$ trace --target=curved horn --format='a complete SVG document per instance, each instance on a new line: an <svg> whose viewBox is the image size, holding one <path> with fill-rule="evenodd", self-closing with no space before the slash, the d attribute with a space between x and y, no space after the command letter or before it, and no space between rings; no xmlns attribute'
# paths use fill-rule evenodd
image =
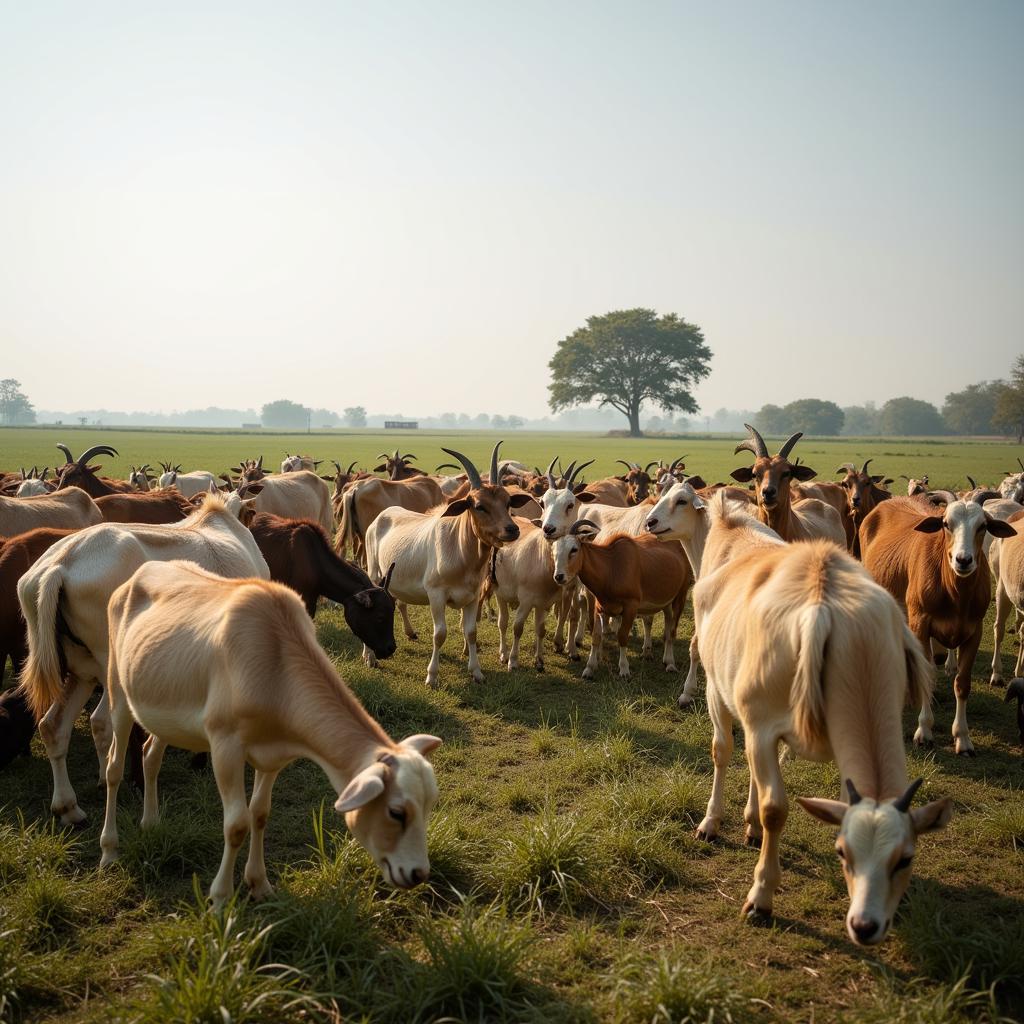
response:
<svg viewBox="0 0 1024 1024"><path fill-rule="evenodd" d="M548 482L549 488L553 490L556 489L557 480L554 476L553 471L558 455L551 460L546 474Z"/></svg>
<svg viewBox="0 0 1024 1024"><path fill-rule="evenodd" d="M386 461L392 458L388 453L381 453L375 458L382 459Z"/></svg>
<svg viewBox="0 0 1024 1024"><path fill-rule="evenodd" d="M629 463L624 460L618 459L614 461L625 466L628 470L632 471L633 466Z"/></svg>
<svg viewBox="0 0 1024 1024"><path fill-rule="evenodd" d="M494 485L500 485L500 480L498 466L498 451L502 441L499 440L495 445L492 451L490 463L489 475L490 483Z"/></svg>
<svg viewBox="0 0 1024 1024"><path fill-rule="evenodd" d="M589 520L585 519L580 519L573 523L569 530L570 535L579 535L582 529L586 532L590 531L599 532L598 525Z"/></svg>
<svg viewBox="0 0 1024 1024"><path fill-rule="evenodd" d="M357 464L358 460L353 460L345 472L345 475L348 475L352 473ZM341 469L340 465L336 463L338 467L339 473Z"/></svg>
<svg viewBox="0 0 1024 1024"><path fill-rule="evenodd" d="M868 466L873 459L870 458L865 461L861 470L861 474L866 474Z"/></svg>
<svg viewBox="0 0 1024 1024"><path fill-rule="evenodd" d="M991 490L980 490L976 493L971 495L970 501L981 506L987 501L1002 497L999 492Z"/></svg>
<svg viewBox="0 0 1024 1024"><path fill-rule="evenodd" d="M564 480L569 481L575 470L576 464L575 458L564 471L560 474Z"/></svg>
<svg viewBox="0 0 1024 1024"><path fill-rule="evenodd" d="M847 462L842 464L837 468L836 473L844 472L844 470L850 473L855 473L857 472L855 464Z"/></svg>
<svg viewBox="0 0 1024 1024"><path fill-rule="evenodd" d="M455 458L461 463L466 473L472 488L476 489L482 487L482 481L479 472L471 461L460 452L442 447L441 450Z"/></svg>
<svg viewBox="0 0 1024 1024"><path fill-rule="evenodd" d="M900 478L908 481L909 482L911 478L908 476L904 474L900 474Z"/></svg>
<svg viewBox="0 0 1024 1024"><path fill-rule="evenodd" d="M803 435L802 431L793 434L790 437L780 449L778 455L782 458L787 458L792 449Z"/></svg>
<svg viewBox="0 0 1024 1024"><path fill-rule="evenodd" d="M938 503L951 504L958 500L954 494L947 490L937 490L933 491L929 491L925 497L934 504Z"/></svg>
<svg viewBox="0 0 1024 1024"><path fill-rule="evenodd" d="M97 455L109 455L116 456L119 454L117 450L110 446L105 444L100 444L91 447L79 457L78 461L79 465L84 466L89 460Z"/></svg>
<svg viewBox="0 0 1024 1024"><path fill-rule="evenodd" d="M970 484L972 489L977 489L977 485L975 480L969 475L965 475Z"/></svg>
<svg viewBox="0 0 1024 1024"><path fill-rule="evenodd" d="M67 463L73 463L76 461L73 456L70 450L66 445L58 443L56 447L64 453Z"/></svg>
<svg viewBox="0 0 1024 1024"><path fill-rule="evenodd" d="M747 429L751 436L736 446L734 453L735 454L745 450L753 453L758 458L768 458L769 454L764 440L760 434L752 425L744 423L744 427Z"/></svg>
<svg viewBox="0 0 1024 1024"><path fill-rule="evenodd" d="M685 470L685 464L683 461L685 457L680 457L674 460L669 467L667 472L669 476L674 476L676 470L681 463Z"/></svg>
<svg viewBox="0 0 1024 1024"><path fill-rule="evenodd" d="M650 462L645 466L643 471L646 473L649 473L651 467L655 466L660 464L660 460L655 460Z"/></svg>
<svg viewBox="0 0 1024 1024"><path fill-rule="evenodd" d="M390 593L389 589L392 576L396 563L392 562L389 567L381 584L382 589L386 592Z"/></svg>
<svg viewBox="0 0 1024 1024"><path fill-rule="evenodd" d="M1017 459L1018 463L1020 466L1022 471L1024 471L1024 460L1023 462L1020 456L1018 456Z"/></svg>
<svg viewBox="0 0 1024 1024"><path fill-rule="evenodd" d="M566 477L566 482L567 486L571 487L577 477L581 472L596 460L592 459L577 466L574 463Z"/></svg>
<svg viewBox="0 0 1024 1024"><path fill-rule="evenodd" d="M919 788L923 782L923 778L918 778L912 782L902 796L894 801L895 808L903 813L908 813L913 798Z"/></svg>
<svg viewBox="0 0 1024 1024"><path fill-rule="evenodd" d="M443 463L435 467L435 472L439 472L442 469L449 468L454 469L458 471L461 467L451 463Z"/></svg>
<svg viewBox="0 0 1024 1024"><path fill-rule="evenodd" d="M401 457L403 461L417 460L417 456L408 453Z"/></svg>
<svg viewBox="0 0 1024 1024"><path fill-rule="evenodd" d="M343 473L340 465L336 460L332 459L330 461L335 465L337 473Z"/></svg>
<svg viewBox="0 0 1024 1024"><path fill-rule="evenodd" d="M850 805L852 806L858 803L862 800L862 797L856 789L852 779L847 779L847 787L850 799Z"/></svg>

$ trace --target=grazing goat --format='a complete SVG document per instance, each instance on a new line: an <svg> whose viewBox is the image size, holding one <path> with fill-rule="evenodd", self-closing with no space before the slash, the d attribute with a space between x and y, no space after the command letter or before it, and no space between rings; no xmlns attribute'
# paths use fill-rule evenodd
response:
<svg viewBox="0 0 1024 1024"><path fill-rule="evenodd" d="M184 519L195 510L195 506L182 494L177 491L169 489L139 493L106 495L96 498L95 502L106 522L162 524L177 522Z"/></svg>
<svg viewBox="0 0 1024 1024"><path fill-rule="evenodd" d="M323 596L340 604L350 629L379 658L389 658L396 650L393 628L395 603L389 592L387 574L379 587L359 568L339 557L332 548L328 536L318 524L310 520L287 519L265 513L257 513L248 525L270 570L270 578L288 586L299 594L310 617L314 618L318 597Z"/></svg>
<svg viewBox="0 0 1024 1024"><path fill-rule="evenodd" d="M367 567L371 578L381 578L387 566L395 565L390 586L401 613L407 636L416 638L405 605L429 605L433 624L433 650L426 677L427 686L437 686L440 652L447 635L446 607L460 608L468 656L468 670L477 683L484 678L477 658L476 623L484 576L492 550L517 539L520 532L509 512L532 500L525 492L512 497L502 485L484 484L476 467L461 453L448 449L441 449L463 463L472 487L468 495L424 514L397 507L386 508L373 520L366 532ZM496 479L499 441L492 451L490 476Z"/></svg>
<svg viewBox="0 0 1024 1024"><path fill-rule="evenodd" d="M731 473L732 477L742 483L754 482L759 519L774 530L785 541L796 541L828 538L846 549L847 537L839 512L830 504L812 497L796 502L791 492L791 481L808 481L816 475L816 471L807 466L789 461L788 456L797 442L803 435L798 431L786 441L775 456L771 456L763 439L757 430L749 424L744 424L751 436L736 446L735 453L748 450L756 456L752 467L740 467Z"/></svg>
<svg viewBox="0 0 1024 1024"><path fill-rule="evenodd" d="M108 647L106 609L111 593L145 562L187 558L224 575L269 578L269 570L251 533L237 519L243 503L236 493L223 498L214 491L188 519L169 525L101 524L58 541L35 562L18 583L18 597L27 625L29 653L20 679L37 719L54 775L53 811L65 825L85 821L67 772L66 756L73 724L93 690L106 678ZM105 764L109 738L109 712L105 692L91 718L92 732L101 766Z"/></svg>
<svg viewBox="0 0 1024 1024"><path fill-rule="evenodd" d="M317 643L315 629L291 589L262 579L225 580L188 562L147 563L113 593L109 607L110 660L107 682L114 736L106 769L107 807L101 838L102 868L118 858L116 803L133 718L151 733L144 759L145 787L143 827L158 820L157 776L167 745L209 752L224 811L224 853L209 894L216 907L233 894L235 860L245 836L252 830L244 877L255 898L272 893L265 868L263 843L274 781L283 768L301 756L319 763L339 796L334 806L392 886L409 889L429 878L426 831L438 794L433 770L426 756L442 742L437 737L415 734L396 744L357 702ZM252 797L246 804L245 764L255 767Z"/></svg>
<svg viewBox="0 0 1024 1024"><path fill-rule="evenodd" d="M75 529L103 522L102 514L91 497L80 489L74 488L45 495L23 498L11 498L0 496L0 537L11 537L38 528Z"/></svg>
<svg viewBox="0 0 1024 1024"><path fill-rule="evenodd" d="M742 913L749 918L770 917L781 874L779 844L789 805L777 757L780 741L807 760L835 761L850 802L799 798L808 813L839 828L836 844L851 900L845 923L851 940L866 946L884 940L909 879L917 835L945 826L953 809L947 797L911 811L910 802L920 782L908 785L901 719L905 701L927 704L931 691L931 668L895 602L848 553L826 540L790 545L721 492L707 500L656 508L661 530L681 541L698 576L694 592L695 619L707 678L708 707L713 726L714 779L707 812L696 833L705 840L717 838L723 817L725 776L733 751L732 724L737 718L743 727L751 778L745 815L747 843L762 849Z"/></svg>
<svg viewBox="0 0 1024 1024"><path fill-rule="evenodd" d="M984 616L991 600L991 577L982 542L986 531L996 537L1016 537L1013 526L990 517L979 504L952 499L938 515L925 501L915 498L894 498L877 506L862 523L860 532L863 563L873 576L905 609L910 626L925 655L930 654L933 640L947 648L957 648L957 668L954 683L957 710L952 729L956 755L975 756L969 733L966 712L971 686L971 671L982 636ZM931 744L934 718L929 699L922 703L914 744Z"/></svg>
<svg viewBox="0 0 1024 1024"><path fill-rule="evenodd" d="M592 678L600 664L603 635L612 617L618 617L619 677L630 677L627 643L636 616L650 616L662 612L664 616L664 668L675 673L674 636L692 579L692 573L682 548L676 544L662 544L654 537L616 534L603 541L593 541L600 531L596 525L584 519L575 522L564 536L552 542L555 582L563 586L577 578L596 598L591 652L582 674L584 678Z"/></svg>

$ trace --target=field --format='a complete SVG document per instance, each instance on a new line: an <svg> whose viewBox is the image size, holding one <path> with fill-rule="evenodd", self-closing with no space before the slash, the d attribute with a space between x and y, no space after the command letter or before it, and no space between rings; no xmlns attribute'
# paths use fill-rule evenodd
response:
<svg viewBox="0 0 1024 1024"><path fill-rule="evenodd" d="M365 668L338 609L323 606L316 617L319 639L364 704L396 738L423 730L444 738L434 759L442 797L429 833L433 879L426 891L389 892L332 812L333 793L319 769L304 761L284 770L267 831L267 862L277 895L259 905L241 898L220 916L205 910L202 898L221 857L220 803L211 775L191 772L186 755L170 750L161 775L164 821L148 833L137 829L142 799L122 786L120 816L123 862L102 876L96 872L103 803L87 721L82 717L72 741L69 769L90 824L78 833L54 831L49 814L50 772L40 742L2 774L0 824L0 1019L41 1021L353 1021L808 1022L969 1022L1024 1017L1024 765L1012 710L988 681L991 628L977 658L969 714L976 759L955 758L948 736L954 710L950 684L939 672L935 750L909 753L911 776L925 776L920 801L951 795L957 811L946 831L920 839L911 887L887 943L870 951L853 948L842 927L847 898L830 831L793 805L782 841L783 878L772 926L752 927L738 916L757 855L742 844L747 769L738 735L722 841L706 845L693 837L710 789L710 725L703 709L681 713L674 702L683 680L632 654L633 678L625 683L606 667L593 682L579 679L580 667L548 651L546 672L500 670L494 624L480 626L483 684L469 684L452 615L437 692L422 684L430 648L427 610L413 610L420 640L399 639L399 652L376 672ZM292 435L90 430L0 430L0 467L53 463L58 439L76 451L105 440L122 453L103 468L119 476L130 463L168 459L216 471L262 453L272 466L288 450L372 466L377 452L399 445L432 469L448 442L484 464L495 434L343 432ZM929 476L937 487L998 480L1019 449L1010 444L911 440L808 441L795 450L826 479L840 462L874 457L878 472ZM749 458L731 455L737 439L627 440L583 435L514 433L504 454L531 464L598 455L589 478L611 471L618 456L641 462L688 453L687 466L714 481ZM783 769L789 796L837 794L834 768L790 761ZM684 666L692 619L681 622L676 656ZM1015 646L1005 643L1003 668L1009 678Z"/></svg>

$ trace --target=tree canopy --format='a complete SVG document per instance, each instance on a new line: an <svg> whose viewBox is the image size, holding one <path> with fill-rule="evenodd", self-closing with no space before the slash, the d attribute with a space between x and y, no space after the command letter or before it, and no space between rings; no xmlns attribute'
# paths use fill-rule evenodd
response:
<svg viewBox="0 0 1024 1024"><path fill-rule="evenodd" d="M811 398L792 401L783 407L772 404L765 405L756 415L755 421L764 433L790 434L799 431L809 434L831 436L839 435L844 423L844 412L834 402Z"/></svg>
<svg viewBox="0 0 1024 1024"><path fill-rule="evenodd" d="M1016 434L1018 442L1024 441L1024 354L1016 358L1012 369L1010 380L999 393L993 418L993 426Z"/></svg>
<svg viewBox="0 0 1024 1024"><path fill-rule="evenodd" d="M367 413L365 408L361 406L348 407L343 410L343 425L355 428L365 427L367 422Z"/></svg>
<svg viewBox="0 0 1024 1024"><path fill-rule="evenodd" d="M305 429L309 426L311 411L302 405L288 400L277 400L263 406L261 412L261 421L264 427L284 429Z"/></svg>
<svg viewBox="0 0 1024 1024"><path fill-rule="evenodd" d="M991 381L970 385L961 391L947 394L942 411L943 417L949 429L955 434L970 435L989 435L995 432L993 422L999 397L1007 385L1001 381Z"/></svg>
<svg viewBox="0 0 1024 1024"><path fill-rule="evenodd" d="M628 418L631 436L640 436L640 411L645 402L667 411L695 412L699 409L690 390L710 372L711 351L706 346L701 329L672 313L659 317L653 310L638 308L589 317L586 325L562 340L549 364L552 375L549 404L553 412L597 399L600 406L610 405Z"/></svg>
<svg viewBox="0 0 1024 1024"><path fill-rule="evenodd" d="M21 384L17 379L0 379L0 423L7 425L17 425L34 423L36 419L35 410L25 394L21 390Z"/></svg>
<svg viewBox="0 0 1024 1024"><path fill-rule="evenodd" d="M905 436L910 435L935 436L947 433L947 429L943 420L936 407L929 402L905 396L888 400L879 413L879 429L881 434L888 436Z"/></svg>

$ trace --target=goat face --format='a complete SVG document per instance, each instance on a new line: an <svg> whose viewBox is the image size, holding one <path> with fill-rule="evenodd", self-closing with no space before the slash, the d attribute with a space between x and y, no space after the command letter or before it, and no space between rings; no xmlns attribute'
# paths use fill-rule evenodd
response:
<svg viewBox="0 0 1024 1024"><path fill-rule="evenodd" d="M503 486L486 484L473 490L463 498L450 501L442 516L455 516L468 511L471 517L474 532L481 542L492 547L499 548L505 543L517 540L521 531L511 517L511 510L522 507L533 500L528 493L518 493L511 496Z"/></svg>
<svg viewBox="0 0 1024 1024"><path fill-rule="evenodd" d="M585 519L574 521L564 534L553 541L551 547L553 563L553 579L560 586L565 586L574 580L578 574L582 561L582 545L592 539L599 532L595 524Z"/></svg>
<svg viewBox="0 0 1024 1024"><path fill-rule="evenodd" d="M707 506L688 481L671 485L654 506L645 523L646 531L664 539L691 539L694 535L697 515L702 514Z"/></svg>
<svg viewBox="0 0 1024 1024"><path fill-rule="evenodd" d="M999 486L999 492L1002 497L1020 503L1024 504L1024 472L1020 473L1010 474L1006 476Z"/></svg>
<svg viewBox="0 0 1024 1024"><path fill-rule="evenodd" d="M350 831L375 861L387 882L394 887L408 889L427 881L430 871L427 847L427 828L430 815L438 799L438 790L432 766L425 756L441 744L441 740L434 736L414 735L403 740L394 750L381 753L378 760L353 778L335 803L335 809L344 816Z"/></svg>
<svg viewBox="0 0 1024 1024"><path fill-rule="evenodd" d="M997 537L1013 537L1017 534L1012 526L989 516L980 505L968 501L959 500L948 503L942 516L925 516L913 527L916 531L926 533L944 532L944 555L953 573L960 578L968 577L974 573L981 561L984 537L986 531Z"/></svg>
<svg viewBox="0 0 1024 1024"><path fill-rule="evenodd" d="M585 494L582 499L568 487L555 489L548 486L540 500L543 511L540 525L546 540L554 540L563 536L577 519L581 503L592 497Z"/></svg>
<svg viewBox="0 0 1024 1024"><path fill-rule="evenodd" d="M388 658L395 653L396 645L393 626L394 622L395 600L384 588L375 586L355 593L343 603L343 612L347 623L353 634L370 648L378 659Z"/></svg>
<svg viewBox="0 0 1024 1024"><path fill-rule="evenodd" d="M737 481L744 484L754 480L757 503L769 511L790 502L790 484L792 480L807 481L816 476L816 471L805 465L796 465L782 455L757 457L752 467L740 467L730 474Z"/></svg>
<svg viewBox="0 0 1024 1024"><path fill-rule="evenodd" d="M850 906L846 919L847 932L854 943L865 946L880 943L887 935L898 905L909 884L917 835L943 828L952 814L952 802L946 798L909 810L909 801L919 783L914 783L902 798L878 802L872 799L859 797L849 805L835 800L797 798L802 807L819 820L840 828L835 847L841 863L850 899Z"/></svg>

